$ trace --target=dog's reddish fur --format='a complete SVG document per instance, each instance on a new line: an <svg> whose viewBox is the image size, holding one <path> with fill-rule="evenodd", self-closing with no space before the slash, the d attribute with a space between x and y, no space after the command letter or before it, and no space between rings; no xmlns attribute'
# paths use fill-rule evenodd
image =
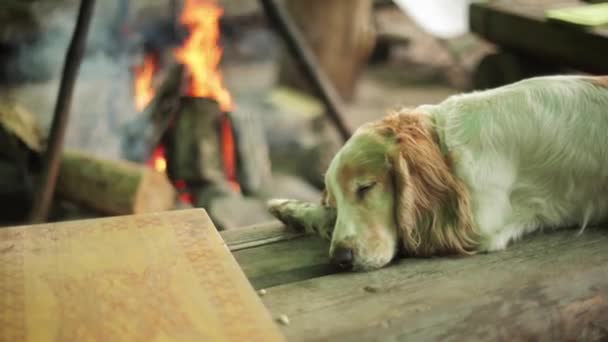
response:
<svg viewBox="0 0 608 342"><path fill-rule="evenodd" d="M608 88L608 76L593 76L595 77L591 77L587 78L589 82L599 87Z"/></svg>
<svg viewBox="0 0 608 342"><path fill-rule="evenodd" d="M426 115L409 112L403 112L390 115L372 126L379 134L394 141L394 150L389 152L392 164L396 196L395 203L396 217L406 253L410 255L425 256L444 254L472 254L478 242L478 237L472 222L469 196L465 187L452 173L449 156L442 155L431 120Z"/></svg>

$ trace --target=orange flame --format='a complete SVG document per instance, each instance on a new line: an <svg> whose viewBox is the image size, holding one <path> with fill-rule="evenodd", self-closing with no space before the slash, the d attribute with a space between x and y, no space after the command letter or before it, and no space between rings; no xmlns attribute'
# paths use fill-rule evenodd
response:
<svg viewBox="0 0 608 342"><path fill-rule="evenodd" d="M224 168L224 174L230 185L235 191L240 191L240 186L238 181L236 153L236 142L234 137L232 124L229 117L226 114L222 116L220 124L221 128L220 134L222 138L221 151Z"/></svg>
<svg viewBox="0 0 608 342"><path fill-rule="evenodd" d="M153 150L151 158L148 161L148 165L152 167L157 171L162 173L166 172L167 168L166 153L164 146L160 145Z"/></svg>
<svg viewBox="0 0 608 342"><path fill-rule="evenodd" d="M139 66L135 69L135 106L138 111L142 111L155 95L155 91L152 85L152 81L156 70L156 65L155 58L151 55L147 55L144 59L143 65Z"/></svg>
<svg viewBox="0 0 608 342"><path fill-rule="evenodd" d="M188 38L182 46L174 51L176 59L186 66L190 76L190 84L188 88L188 95L196 97L207 97L217 101L222 111L227 112L234 110L234 104L231 95L224 85L222 75L219 69L222 54L222 50L219 45L220 30L219 25L219 19L223 12L214 0L186 0L181 17L181 23L188 27L190 34ZM239 191L240 187L238 182L236 153L235 142L231 122L226 114L221 119L221 151L225 174L226 178L234 189Z"/></svg>
<svg viewBox="0 0 608 342"><path fill-rule="evenodd" d="M234 109L234 104L231 95L225 87L219 65L222 54L222 50L219 45L219 19L223 12L214 0L186 0L180 21L190 30L190 35L183 45L174 51L176 59L186 66L190 77L187 95L195 97L204 97L213 99L217 101L222 111L228 112ZM237 172L236 142L234 136L232 124L228 115L224 114L221 118L220 125L220 132L222 141L221 150L225 176L229 183L236 191L240 191ZM154 59L151 55L145 59L143 66L136 70L136 103L138 110L143 110L154 95L152 80L157 67ZM161 145L156 147L148 164L160 172L166 172L167 167L166 152L164 147ZM185 190L185 182L178 180L175 185L181 191L180 200L189 203L193 202L192 195Z"/></svg>
<svg viewBox="0 0 608 342"><path fill-rule="evenodd" d="M185 43L179 48L175 50L175 58L186 66L189 71L191 77L188 95L196 97L206 97L214 99L219 103L221 109L226 112L232 110L234 105L230 94L223 84L222 75L218 68L222 53L219 43L220 32L219 25L219 18L224 13L214 0L186 0L181 17L182 24L189 28L190 34Z"/></svg>

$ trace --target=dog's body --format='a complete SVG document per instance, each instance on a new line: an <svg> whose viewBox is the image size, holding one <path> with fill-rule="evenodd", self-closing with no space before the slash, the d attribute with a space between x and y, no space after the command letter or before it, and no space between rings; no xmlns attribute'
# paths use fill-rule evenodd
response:
<svg viewBox="0 0 608 342"><path fill-rule="evenodd" d="M481 249L490 251L504 249L508 242L540 227L558 227L596 223L608 215L608 87L596 86L587 79L568 77L545 77L525 81L490 91L454 97L437 106L426 106L420 109L430 113L436 124L437 134L452 158L454 172L467 186L471 199L473 217L482 237Z"/></svg>
<svg viewBox="0 0 608 342"><path fill-rule="evenodd" d="M412 110L399 112L379 121L362 126L339 152L332 162L326 175L327 205L337 208L338 213L330 253L336 261L348 268L373 269L387 264L401 247L407 255L464 254L502 249L526 233L545 227L585 226L608 218L608 77L552 76L533 78L496 89L451 97L437 105L424 105Z"/></svg>

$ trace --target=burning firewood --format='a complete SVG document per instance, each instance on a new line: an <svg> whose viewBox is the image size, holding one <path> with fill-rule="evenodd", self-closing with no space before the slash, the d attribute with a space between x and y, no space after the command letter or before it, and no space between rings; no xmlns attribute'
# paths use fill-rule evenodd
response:
<svg viewBox="0 0 608 342"><path fill-rule="evenodd" d="M166 175L146 166L124 161L119 161L97 158L81 152L67 151L62 158L57 186L57 195L67 200L96 210L102 213L112 215L134 214L172 209L175 202L175 190Z"/></svg>
<svg viewBox="0 0 608 342"><path fill-rule="evenodd" d="M335 209L318 204L296 200L280 199L273 199L268 202L268 206L270 213L286 225L295 229L319 235L323 238L330 240L335 224L337 214Z"/></svg>
<svg viewBox="0 0 608 342"><path fill-rule="evenodd" d="M184 70L183 65L175 64L168 68L155 95L145 108L142 114L136 121L129 123L126 128L122 144L124 156L131 161L140 162L147 162L151 157L154 149L160 142L177 111L182 93L182 89Z"/></svg>
<svg viewBox="0 0 608 342"><path fill-rule="evenodd" d="M237 143L230 113L235 108L232 96L223 83L222 75L219 68L222 52L219 42L219 19L223 11L215 2L185 1L179 22L190 32L182 45L175 49L173 56L179 65L170 71L157 93L150 85L156 68L149 55L137 73L136 98L142 105L152 98L140 120L131 124L126 135L127 139L123 143L125 154L129 160L141 162L149 161L155 148L161 147L166 150L167 171L172 179L194 186L213 184L227 180L235 191L240 191L238 164Z"/></svg>
<svg viewBox="0 0 608 342"><path fill-rule="evenodd" d="M224 174L221 156L219 128L221 112L217 102L207 98L191 97L181 97L180 102L180 111L171 130L168 143L169 173L173 179L182 179L188 182L198 183L203 182L216 182L224 180Z"/></svg>

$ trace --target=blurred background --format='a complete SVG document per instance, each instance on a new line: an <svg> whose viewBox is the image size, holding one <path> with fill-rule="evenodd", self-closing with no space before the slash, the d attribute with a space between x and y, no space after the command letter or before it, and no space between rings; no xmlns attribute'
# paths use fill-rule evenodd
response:
<svg viewBox="0 0 608 342"><path fill-rule="evenodd" d="M608 33L605 7L581 14L577 9L600 5L581 1L535 0L456 1L302 0L266 1L226 0L103 0L95 5L84 55L73 94L57 182L52 191L51 211L41 220L63 220L195 207L206 208L218 229L231 229L271 220L264 203L269 198L292 198L317 202L323 187L323 175L331 158L344 141L344 131L384 116L391 109L439 102L453 94L499 86L533 76L562 73L608 74ZM79 3L72 0L4 0L0 10L0 224L26 223L44 176L43 163L66 53L74 29Z"/></svg>

